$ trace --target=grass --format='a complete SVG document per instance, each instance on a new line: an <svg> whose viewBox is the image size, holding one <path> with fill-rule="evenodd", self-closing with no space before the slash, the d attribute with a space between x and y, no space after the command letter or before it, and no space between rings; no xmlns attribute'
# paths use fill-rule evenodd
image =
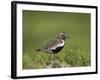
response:
<svg viewBox="0 0 100 80"><path fill-rule="evenodd" d="M65 50L60 52L61 53L56 54L56 58L54 59L53 60L53 56L47 53L40 52L38 53L34 51L34 52L29 54L25 53L23 57L24 61L23 59L24 62L23 65L23 69L32 69L47 68L52 68L59 67L57 68L62 67L77 67L90 66L91 65L90 62L90 54L81 50L78 48L70 48L69 50L69 48ZM56 61L55 62L55 63L52 62Z"/></svg>

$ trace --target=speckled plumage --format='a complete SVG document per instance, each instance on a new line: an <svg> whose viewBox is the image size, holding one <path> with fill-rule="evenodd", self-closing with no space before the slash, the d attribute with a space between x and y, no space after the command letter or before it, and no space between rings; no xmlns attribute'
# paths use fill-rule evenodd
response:
<svg viewBox="0 0 100 80"><path fill-rule="evenodd" d="M38 51L42 51L47 53L51 53L55 54L61 51L64 46L65 42L65 39L69 37L64 33L59 33L56 39L55 40L51 40L45 45L41 48L36 50Z"/></svg>

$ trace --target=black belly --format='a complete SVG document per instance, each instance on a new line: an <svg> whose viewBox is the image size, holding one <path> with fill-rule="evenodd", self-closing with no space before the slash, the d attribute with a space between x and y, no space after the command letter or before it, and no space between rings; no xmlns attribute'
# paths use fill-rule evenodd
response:
<svg viewBox="0 0 100 80"><path fill-rule="evenodd" d="M54 54L60 52L62 50L63 46L62 47L58 47L54 50L51 51L54 53Z"/></svg>

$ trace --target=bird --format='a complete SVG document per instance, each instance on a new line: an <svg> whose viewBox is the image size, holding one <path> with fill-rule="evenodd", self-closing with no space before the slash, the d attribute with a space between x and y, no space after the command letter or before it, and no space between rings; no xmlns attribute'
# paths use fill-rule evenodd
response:
<svg viewBox="0 0 100 80"><path fill-rule="evenodd" d="M60 52L63 48L64 47L66 38L70 38L64 33L66 32L61 32L57 35L56 39L48 41L42 48L36 49L36 51L39 51L47 53L54 54L54 55Z"/></svg>
<svg viewBox="0 0 100 80"><path fill-rule="evenodd" d="M36 49L36 51L42 51L40 52L51 53L49 54L53 57L49 57L49 62L46 63L47 67L50 66L48 67L54 68L59 67L57 66L62 67L61 62L57 60L56 59L56 54L60 52L63 48L64 47L66 38L70 38L64 33L66 32L60 32L54 40L51 40L49 41L41 48ZM51 58L53 59L50 59Z"/></svg>

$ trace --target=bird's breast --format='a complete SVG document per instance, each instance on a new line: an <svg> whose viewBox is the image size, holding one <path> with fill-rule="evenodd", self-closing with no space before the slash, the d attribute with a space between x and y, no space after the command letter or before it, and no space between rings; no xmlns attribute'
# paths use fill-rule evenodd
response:
<svg viewBox="0 0 100 80"><path fill-rule="evenodd" d="M61 50L64 46L65 42L63 40L56 45L50 48L50 51L51 49L54 53L58 53L60 50L61 52Z"/></svg>
<svg viewBox="0 0 100 80"><path fill-rule="evenodd" d="M57 45L57 47L61 47L64 46L65 43L64 40L60 40L62 41Z"/></svg>
<svg viewBox="0 0 100 80"><path fill-rule="evenodd" d="M59 46L61 47L57 47L56 49L52 50L54 54L57 53L62 50L63 46Z"/></svg>
<svg viewBox="0 0 100 80"><path fill-rule="evenodd" d="M50 48L52 50L54 50L59 47L63 47L65 43L63 40L62 41L55 45Z"/></svg>

